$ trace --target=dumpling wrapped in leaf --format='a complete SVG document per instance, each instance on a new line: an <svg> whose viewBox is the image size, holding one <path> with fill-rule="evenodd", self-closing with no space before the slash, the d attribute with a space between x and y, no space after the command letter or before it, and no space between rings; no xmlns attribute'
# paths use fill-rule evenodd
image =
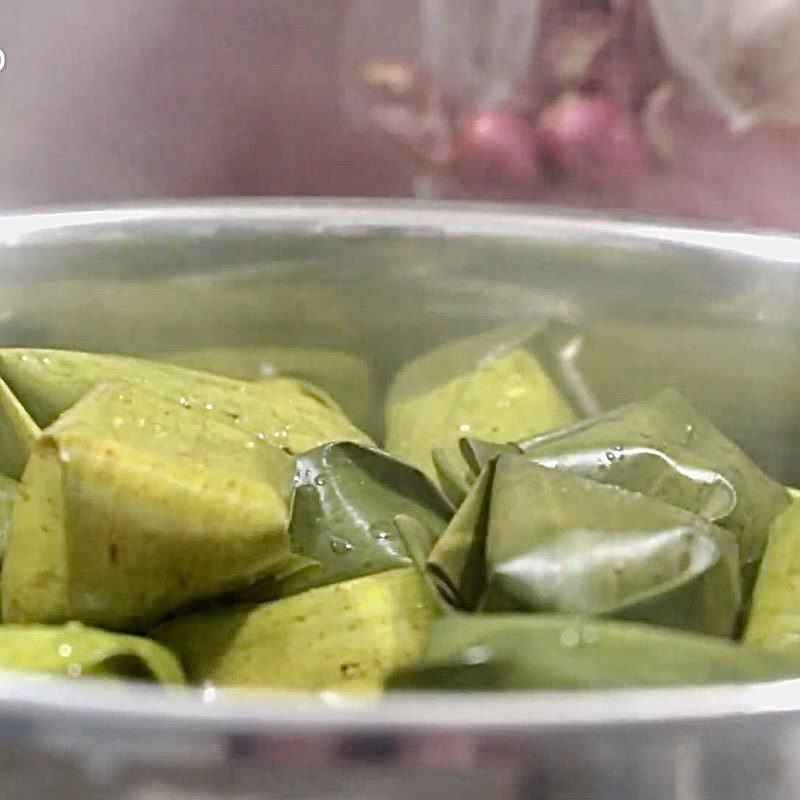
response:
<svg viewBox="0 0 800 800"><path fill-rule="evenodd" d="M134 384L165 400L205 412L209 418L236 424L246 433L296 454L333 440L347 440L371 444L369 437L354 426L332 400L304 382L289 378L276 378L255 383L237 380L164 363L129 357L57 350L0 349L0 375L38 425L45 427L102 381L121 380Z"/></svg>
<svg viewBox="0 0 800 800"><path fill-rule="evenodd" d="M433 549L428 561L457 605L469 609L546 611L614 616L730 636L740 604L738 549L735 535L688 512L644 495L577 477L565 471L543 467L522 456L504 455L487 465L465 501Z"/></svg>
<svg viewBox="0 0 800 800"><path fill-rule="evenodd" d="M412 562L394 519L401 514L416 521L421 528L422 546L426 555L452 515L452 510L435 485L419 470L377 449L349 442L339 442L324 445L297 457L289 528L290 546L294 554L305 559L292 574L267 581L247 593L248 598L257 600L275 596L283 596L316 586L332 583L388 569L409 566Z"/></svg>
<svg viewBox="0 0 800 800"><path fill-rule="evenodd" d="M786 489L768 476L739 448L673 389L666 389L652 397L582 421L571 426L529 438L501 448L486 443L465 441L461 449L475 472L495 453L516 450L543 465L570 471L596 481L643 493L685 509L734 532L739 542L742 567L749 581L763 553L770 523L789 503Z"/></svg>
<svg viewBox="0 0 800 800"><path fill-rule="evenodd" d="M571 363L565 354L574 351L578 340L573 336L559 343L562 331L553 325L519 324L443 345L418 358L399 371L390 388L386 406L386 449L435 477L434 450L442 468L460 463L458 440L467 435L502 443L571 423L583 412L594 408L579 380L565 366Z"/></svg>
<svg viewBox="0 0 800 800"><path fill-rule="evenodd" d="M270 574L288 557L287 506L294 463L290 456L235 426L194 408L150 394L143 386L118 382L99 385L41 434L22 478L19 501L15 504L2 575L3 612L6 622L58 622L72 619L113 629L143 630L171 611L193 601L242 588Z"/></svg>
<svg viewBox="0 0 800 800"><path fill-rule="evenodd" d="M553 614L458 614L434 620L422 660L397 672L388 680L389 689L451 689L484 691L510 689L586 689L669 686L778 680L800 678L800 658L750 648L718 638L649 625Z"/></svg>
<svg viewBox="0 0 800 800"><path fill-rule="evenodd" d="M14 670L70 676L111 677L151 680L163 683L179 684L184 682L183 670L175 656L164 646L147 638L110 632L85 626L76 622L69 622L63 625L0 625L0 670Z"/></svg>
<svg viewBox="0 0 800 800"><path fill-rule="evenodd" d="M387 673L420 657L434 610L422 576L414 567L406 567L311 589L296 595L260 605L225 607L178 617L159 626L152 634L180 656L191 682L210 682L222 686L257 686L289 691L379 691Z"/></svg>

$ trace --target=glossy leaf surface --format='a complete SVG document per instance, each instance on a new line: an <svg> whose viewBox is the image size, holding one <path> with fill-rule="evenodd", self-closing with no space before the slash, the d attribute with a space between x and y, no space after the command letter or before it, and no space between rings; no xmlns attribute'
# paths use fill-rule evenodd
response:
<svg viewBox="0 0 800 800"><path fill-rule="evenodd" d="M394 517L401 514L414 519L422 526L426 554L452 516L452 510L435 485L419 470L376 449L348 442L326 444L297 458L289 533L292 552L322 564L322 570L301 573L284 581L280 593L289 594L312 587L411 564L405 545L397 530Z"/></svg>
<svg viewBox="0 0 800 800"><path fill-rule="evenodd" d="M516 443L526 454L543 464L570 470L589 478L653 496L683 508L729 529L737 535L743 569L754 568L763 554L770 522L789 504L785 488L765 474L741 449L673 389L666 389L650 398L583 421L571 427L538 436Z"/></svg>
<svg viewBox="0 0 800 800"><path fill-rule="evenodd" d="M503 455L485 468L468 497L432 551L429 562L458 604L467 609L545 611L605 615L634 619L722 635L730 635L740 603L737 542L733 534L683 510L651 498L538 465L523 456Z"/></svg>
<svg viewBox="0 0 800 800"><path fill-rule="evenodd" d="M460 614L435 620L421 661L392 675L389 688L418 689L450 689L483 691L517 689L588 689L669 686L790 679L800 677L800 658L751 648L722 639L631 622L608 621L552 614L528 614L466 615Z"/></svg>

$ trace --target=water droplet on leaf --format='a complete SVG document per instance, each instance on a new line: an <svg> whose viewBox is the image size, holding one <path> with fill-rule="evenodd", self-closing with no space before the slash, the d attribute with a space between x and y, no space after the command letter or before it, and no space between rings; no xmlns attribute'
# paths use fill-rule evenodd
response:
<svg viewBox="0 0 800 800"><path fill-rule="evenodd" d="M329 540L329 544L332 551L336 554L345 554L352 549L352 544L345 540L335 536L331 536Z"/></svg>
<svg viewBox="0 0 800 800"><path fill-rule="evenodd" d="M574 628L567 628L562 633L560 639L562 645L566 647L574 647L578 645L581 637L579 631Z"/></svg>

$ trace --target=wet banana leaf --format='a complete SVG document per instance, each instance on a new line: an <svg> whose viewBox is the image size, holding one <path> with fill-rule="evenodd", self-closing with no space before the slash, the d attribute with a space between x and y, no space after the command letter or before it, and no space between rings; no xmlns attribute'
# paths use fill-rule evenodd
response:
<svg viewBox="0 0 800 800"><path fill-rule="evenodd" d="M428 559L430 569L437 579L440 591L453 606L473 610L477 609L481 603L486 585L487 575L486 550L496 464L493 460L479 475L477 480L445 530L433 547Z"/></svg>
<svg viewBox="0 0 800 800"><path fill-rule="evenodd" d="M584 479L564 471L543 467L522 456L503 455L485 468L469 495L432 551L429 563L458 605L467 609L544 611L614 616L727 636L731 634L740 602L738 551L735 535L683 510L643 495Z"/></svg>
<svg viewBox="0 0 800 800"><path fill-rule="evenodd" d="M524 453L521 447L513 442L497 443L466 437L459 441L461 454L469 469L467 476L467 481L469 485L488 463L503 454L520 455Z"/></svg>
<svg viewBox="0 0 800 800"><path fill-rule="evenodd" d="M395 524L395 517L401 514L416 520L423 528L424 547L426 555L452 515L452 510L433 483L419 470L376 449L348 442L326 444L297 458L289 531L292 552L323 565L321 570L303 570L287 577L279 588L279 594L285 596L313 587L412 564Z"/></svg>
<svg viewBox="0 0 800 800"><path fill-rule="evenodd" d="M789 508L776 518L771 527L766 551L760 567L753 594L748 623L744 635L744 643L800 654L800 498L795 497Z"/></svg>
<svg viewBox="0 0 800 800"><path fill-rule="evenodd" d="M470 487L470 474L458 469L458 465L450 462L447 456L441 448L434 448L431 455L437 482L445 496L453 507L457 508L464 502Z"/></svg>
<svg viewBox="0 0 800 800"><path fill-rule="evenodd" d="M283 564L289 553L286 530L293 459L281 451L252 437L231 422L226 424L195 410L151 395L140 386L122 383L100 384L41 434L22 478L19 501L15 504L2 573L3 618L8 622L57 622L73 619L114 629L141 631L170 612L196 600L241 589L266 576Z"/></svg>
<svg viewBox="0 0 800 800"><path fill-rule="evenodd" d="M40 432L39 428L4 381L0 380L0 474L19 480L30 455L31 450Z"/></svg>
<svg viewBox="0 0 800 800"><path fill-rule="evenodd" d="M298 691L379 691L387 673L420 657L433 612L420 574L412 567L393 570L313 589L300 594L257 606L229 607L180 617L162 624L152 635L179 655L192 682L210 682L222 686L256 686Z"/></svg>
<svg viewBox="0 0 800 800"><path fill-rule="evenodd" d="M327 391L357 424L364 425L372 421L376 404L375 389L369 366L365 360L343 351L290 346L244 346L240 347L217 347L199 350L188 350L163 353L157 357L165 362L241 380L269 379L279 375L305 379Z"/></svg>
<svg viewBox="0 0 800 800"><path fill-rule="evenodd" d="M38 425L46 427L100 382L115 379L135 384L166 400L203 411L211 418L224 422L233 422L249 434L269 442L293 454L301 453L328 441L348 440L371 444L371 440L348 420L340 409L320 392L300 381L288 378L276 378L255 383L237 380L163 363L128 357L56 350L0 349L0 375Z"/></svg>
<svg viewBox="0 0 800 800"><path fill-rule="evenodd" d="M685 509L727 528L736 534L740 547L740 557L746 583L754 572L765 548L770 523L789 503L785 488L765 474L747 455L673 389L666 389L650 398L580 422L573 426L516 443L528 456L545 465L569 470L589 478L653 496Z"/></svg>
<svg viewBox="0 0 800 800"><path fill-rule="evenodd" d="M436 447L441 450L439 460L460 464L458 440L467 434L499 443L568 424L594 406L576 377L566 367L566 353L575 349L576 338L565 339L559 326L522 324L511 326L441 346L418 358L400 370L389 389L386 406L386 450L416 465L432 477L437 477L431 453Z"/></svg>
<svg viewBox="0 0 800 800"><path fill-rule="evenodd" d="M0 563L4 556L7 536L13 510L14 502L17 496L19 488L19 484L15 481L0 474Z"/></svg>
<svg viewBox="0 0 800 800"><path fill-rule="evenodd" d="M412 666L397 671L388 681L389 688L478 690L527 689L587 689L689 685L779 680L800 677L800 659L786 654L761 651L718 638L637 623L600 620L552 614L525 614L471 615L459 614L438 619L433 622L423 658Z"/></svg>
<svg viewBox="0 0 800 800"><path fill-rule="evenodd" d="M114 677L149 680L172 684L185 683L183 671L177 659L168 649L154 641L141 637L115 633L84 626L76 622L69 622L64 625L0 625L0 669L71 676Z"/></svg>

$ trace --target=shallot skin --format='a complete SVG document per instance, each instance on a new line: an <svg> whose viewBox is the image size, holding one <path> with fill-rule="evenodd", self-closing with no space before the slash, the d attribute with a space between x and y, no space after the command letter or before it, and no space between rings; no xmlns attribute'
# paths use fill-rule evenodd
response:
<svg viewBox="0 0 800 800"><path fill-rule="evenodd" d="M535 186L539 182L542 175L539 156L539 150L533 126L525 117L513 111L501 109L476 111L461 122L456 147L456 168L460 175L469 180L483 180L491 182L505 182L516 185Z"/></svg>
<svg viewBox="0 0 800 800"><path fill-rule="evenodd" d="M608 188L632 188L644 175L647 168L647 152L637 119L624 105L607 95L566 92L541 111L538 118L536 131L543 155L552 169L564 176L584 185Z"/></svg>

